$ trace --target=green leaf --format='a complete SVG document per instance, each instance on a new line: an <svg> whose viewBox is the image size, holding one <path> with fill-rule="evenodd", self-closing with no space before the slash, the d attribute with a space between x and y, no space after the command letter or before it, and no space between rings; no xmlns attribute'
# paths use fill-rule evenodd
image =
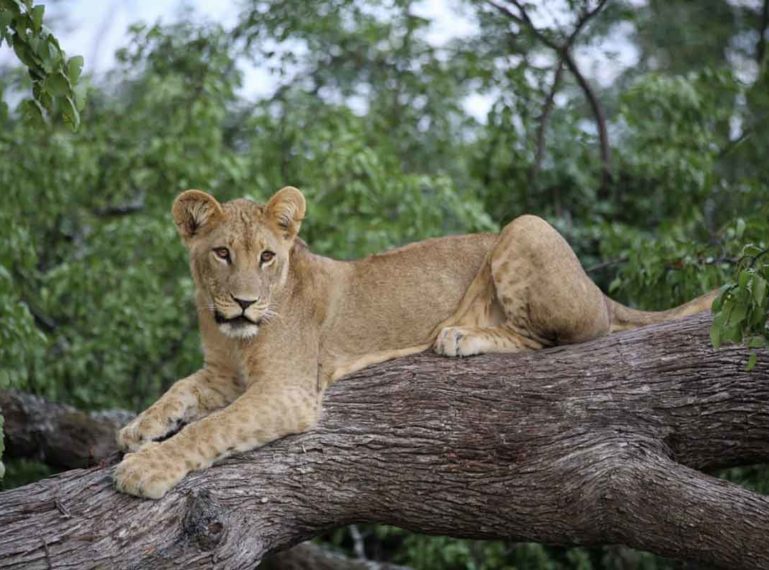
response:
<svg viewBox="0 0 769 570"><path fill-rule="evenodd" d="M80 77L84 63L84 58L78 55L70 58L67 62L67 75L72 85L76 84Z"/></svg>
<svg viewBox="0 0 769 570"><path fill-rule="evenodd" d="M754 275L752 285L753 301L754 299L755 304L761 306L764 302L766 298L767 286L767 282L764 278L759 275Z"/></svg>
<svg viewBox="0 0 769 570"><path fill-rule="evenodd" d="M79 129L80 119L80 115L76 104L71 97L67 97L63 100L65 101L63 109L63 113L65 121L68 124L75 130Z"/></svg>
<svg viewBox="0 0 769 570"><path fill-rule="evenodd" d="M0 9L0 46L2 43L1 41L3 36L7 33L7 30L13 19L11 12L4 10Z"/></svg>
<svg viewBox="0 0 769 570"><path fill-rule="evenodd" d="M749 300L743 296L738 297L740 298L735 299L728 316L727 324L735 326L742 324L748 312L748 308Z"/></svg>
<svg viewBox="0 0 769 570"><path fill-rule="evenodd" d="M721 332L720 325L718 325L714 322L711 326L710 333L710 338L712 346L717 349L721 346Z"/></svg>
<svg viewBox="0 0 769 570"><path fill-rule="evenodd" d="M749 372L750 371L754 368L757 362L757 354L754 350L750 355L745 369Z"/></svg>
<svg viewBox="0 0 769 570"><path fill-rule="evenodd" d="M19 39L18 36L14 36L13 47L15 53L21 62L32 70L38 70L40 63L39 59L26 42Z"/></svg>
<svg viewBox="0 0 769 570"><path fill-rule="evenodd" d="M63 73L58 72L46 78L45 85L49 93L57 97L65 97L69 95L71 91L71 87L67 78Z"/></svg>
<svg viewBox="0 0 769 570"><path fill-rule="evenodd" d="M43 19L45 8L43 5L39 5L33 7L30 12L30 16L32 20L33 26L33 31L38 33L42 30Z"/></svg>
<svg viewBox="0 0 769 570"><path fill-rule="evenodd" d="M32 124L41 125L45 123L45 116L44 111L40 104L37 101L29 99L22 102L20 106L21 115L24 119Z"/></svg>

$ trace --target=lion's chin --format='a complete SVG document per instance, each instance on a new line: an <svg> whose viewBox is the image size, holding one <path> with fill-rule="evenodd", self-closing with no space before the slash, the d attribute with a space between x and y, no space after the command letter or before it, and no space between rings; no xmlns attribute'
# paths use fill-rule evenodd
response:
<svg viewBox="0 0 769 570"><path fill-rule="evenodd" d="M259 331L259 326L255 324L231 323L226 322L219 324L219 328L222 333L230 338L243 339L249 339L255 337Z"/></svg>

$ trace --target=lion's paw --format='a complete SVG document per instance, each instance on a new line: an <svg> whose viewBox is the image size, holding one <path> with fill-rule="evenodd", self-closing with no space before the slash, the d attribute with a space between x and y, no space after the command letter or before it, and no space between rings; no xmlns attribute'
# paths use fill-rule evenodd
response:
<svg viewBox="0 0 769 570"><path fill-rule="evenodd" d="M122 461L115 469L113 477L117 490L132 495L154 499L160 499L186 475L186 470L181 466L173 462L164 454L160 444L152 442L148 444L138 452L125 455Z"/></svg>
<svg viewBox="0 0 769 570"><path fill-rule="evenodd" d="M439 334L434 344L434 351L439 354L452 357L464 357L479 354L482 352L480 344L474 335L462 327L445 327Z"/></svg>
<svg viewBox="0 0 769 570"><path fill-rule="evenodd" d="M124 427L118 432L117 441L119 449L125 452L134 452L139 450L154 440L160 439L172 432L176 424L170 426L168 420L163 420L145 412L137 417Z"/></svg>

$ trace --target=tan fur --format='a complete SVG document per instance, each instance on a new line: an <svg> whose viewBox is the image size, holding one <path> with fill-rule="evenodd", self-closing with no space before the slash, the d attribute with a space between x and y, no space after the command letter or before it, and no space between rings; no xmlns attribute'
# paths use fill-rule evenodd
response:
<svg viewBox="0 0 769 570"><path fill-rule="evenodd" d="M619 330L686 315L709 308L711 293L675 310L659 313L638 312L607 299L586 275L569 245L547 222L534 216L519 216L497 235L465 235L428 240L353 262L342 262L312 254L297 235L307 207L300 191L285 187L264 206L242 199L223 204L201 191L187 191L179 196L171 209L180 234L189 251L204 353L204 368L179 382L119 433L118 442L128 453L114 473L117 489L139 496L160 498L190 471L201 469L230 454L258 447L285 435L306 430L317 420L323 390L338 378L369 365L430 348L447 356L466 356L487 352L514 352L588 340ZM224 247L231 254L228 262L215 253ZM189 424L176 435L157 443L183 424ZM265 250L276 254L269 262L262 261Z"/></svg>

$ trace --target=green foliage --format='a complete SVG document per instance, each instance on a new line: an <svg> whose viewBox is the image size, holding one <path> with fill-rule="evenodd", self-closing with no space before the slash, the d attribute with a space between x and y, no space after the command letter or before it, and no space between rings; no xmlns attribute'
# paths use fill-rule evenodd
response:
<svg viewBox="0 0 769 570"><path fill-rule="evenodd" d="M680 76L646 75L623 94L620 100L620 116L626 127L622 158L623 176L632 182L633 187L623 189L623 193L633 199L633 209L641 206L659 221L677 214L683 201L702 204L713 187L717 160L729 136L729 118L734 115L733 101L739 87L729 72L708 70L684 77Z"/></svg>
<svg viewBox="0 0 769 570"><path fill-rule="evenodd" d="M32 0L0 0L0 46L4 41L11 47L18 58L27 69L32 83L33 99L24 101L21 105L21 113L30 120L35 121L45 120L46 112L52 115L60 115L73 129L77 129L80 123L80 113L84 104L84 93L77 87L84 62L82 56L67 58L57 39L43 23L45 9L44 5L33 5Z"/></svg>
<svg viewBox="0 0 769 570"><path fill-rule="evenodd" d="M117 95L93 87L80 132L75 135L51 127L35 128L10 116L0 137L0 149L9 160L0 167L0 182L6 188L7 224L0 224L0 236L7 245L0 258L0 308L16 326L2 328L3 373L19 386L87 408L114 406L141 409L174 381L192 371L200 361L189 272L168 211L175 194L190 186L202 186L224 200L247 194L261 200L289 182L305 189L310 212L304 235L316 250L340 257L357 256L421 238L445 233L495 229L479 202L440 173L402 171L392 148L368 137L367 123L348 109L297 95L280 110L268 104L251 109L246 117L238 108L235 92L240 80L224 30L214 26L200 28L184 24L166 28L134 26L130 45L121 52Z"/></svg>
<svg viewBox="0 0 769 570"><path fill-rule="evenodd" d="M4 477L0 482L0 491L7 490L24 485L28 484L43 478L48 477L54 474L51 468L41 462L27 459L10 459L7 463L7 469Z"/></svg>
<svg viewBox="0 0 769 570"><path fill-rule="evenodd" d="M608 570L624 570L631 567L640 570L672 570L678 567L677 563L658 558L646 553L633 551L621 546L589 549L585 548L555 548L533 543L522 543L457 539L416 534L391 526L367 526L356 526L357 548L362 549L368 557L407 565L417 570L524 570L532 568L547 570L590 570L594 568L602 568ZM347 529L337 529L326 539L326 543L350 556L356 555L351 546L354 542ZM730 469L723 477L732 478L744 475ZM756 479L756 470L744 474Z"/></svg>
<svg viewBox="0 0 769 570"><path fill-rule="evenodd" d="M713 344L744 341L757 348L766 345L769 213L769 135L764 127L769 108L767 61L740 69L729 62L757 56L746 41L759 19L754 7L720 0L697 3L613 3L583 30L573 49L599 46L619 26L631 25L640 63L625 70L608 89L583 69L607 113L614 162L612 183L600 191L599 141L582 88L566 70L558 87L549 120L540 134L542 113L553 82L554 53L531 34L519 33L484 1L461 4L480 29L438 46L429 40L432 24L411 0L246 1L236 29L187 21L167 26L135 24L111 74L90 86L84 107L79 58L68 59L41 21L43 10L28 1L0 0L0 39L11 45L28 73L34 100L12 109L0 104L0 324L0 388L18 387L86 408L117 407L140 409L200 363L189 270L167 210L177 192L200 187L225 200L246 195L261 201L287 183L304 189L310 207L301 234L316 252L348 259L439 234L495 230L518 214L529 212L545 216L569 240L594 279L618 300L649 309L664 309L719 286L723 289L715 307ZM419 536L387 526L367 529L366 546L382 558L429 569L594 568L673 568L669 562L623 548L569 549ZM270 67L279 86L273 95L250 101L240 96L242 56ZM480 123L467 112L464 101L473 94L490 101L489 113ZM0 71L0 92L8 102L18 88L19 69ZM35 465L8 464L9 482L45 475ZM42 112L83 126L76 132L59 128L56 121L26 121ZM733 471L732 477L766 483L761 471ZM570 2L563 20L572 22L582 2ZM350 536L340 529L333 542L349 549ZM553 38L564 38L566 28L545 30Z"/></svg>
<svg viewBox="0 0 769 570"><path fill-rule="evenodd" d="M769 278L769 262L766 258L769 248L751 244L743 249L736 274L736 282L726 284L713 304L714 317L711 329L711 338L713 345L717 348L723 343L736 343L745 341L749 347L755 349L764 348L769 345L769 329L767 325L767 313L769 302L768 282ZM754 350L750 355L746 368L751 371L757 361L757 354Z"/></svg>

